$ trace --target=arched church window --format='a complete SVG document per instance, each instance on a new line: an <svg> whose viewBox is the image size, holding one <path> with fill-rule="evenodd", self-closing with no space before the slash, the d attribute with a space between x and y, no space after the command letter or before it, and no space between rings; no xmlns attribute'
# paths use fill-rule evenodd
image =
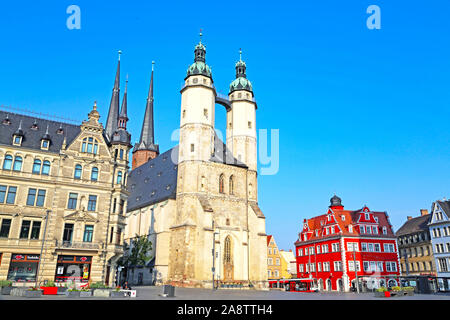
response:
<svg viewBox="0 0 450 320"><path fill-rule="evenodd" d="M219 177L219 193L224 193L224 176L222 173Z"/></svg>
<svg viewBox="0 0 450 320"><path fill-rule="evenodd" d="M231 262L231 240L230 236L227 236L225 240L224 255L224 262Z"/></svg>
<svg viewBox="0 0 450 320"><path fill-rule="evenodd" d="M22 157L18 156L17 155L14 159L14 163L13 168L14 171L21 171L23 161Z"/></svg>
<svg viewBox="0 0 450 320"><path fill-rule="evenodd" d="M234 175L230 176L229 183L229 194L234 195L234 176L232 176Z"/></svg>

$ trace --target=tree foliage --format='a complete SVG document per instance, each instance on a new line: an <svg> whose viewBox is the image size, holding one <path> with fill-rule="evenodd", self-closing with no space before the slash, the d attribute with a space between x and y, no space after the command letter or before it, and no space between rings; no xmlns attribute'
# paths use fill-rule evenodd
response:
<svg viewBox="0 0 450 320"><path fill-rule="evenodd" d="M136 236L131 242L131 251L127 250L128 254L124 255L122 261L125 266L144 266L151 259L150 252L152 249L152 244L146 235L140 236L136 235Z"/></svg>

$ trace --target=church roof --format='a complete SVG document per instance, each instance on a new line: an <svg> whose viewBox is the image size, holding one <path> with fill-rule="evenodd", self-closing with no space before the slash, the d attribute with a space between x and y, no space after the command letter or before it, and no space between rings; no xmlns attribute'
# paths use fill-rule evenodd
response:
<svg viewBox="0 0 450 320"><path fill-rule="evenodd" d="M21 121L22 123L21 128L23 135L21 147L39 150L41 149L41 140L46 134L48 125L48 136L51 140L48 152L58 153L61 150L64 138L66 136L66 143L69 144L76 138L81 131L80 126L66 123L58 122L52 120L42 119L26 115L12 113L0 110L0 144L11 146L13 141L12 137L19 127ZM7 119L10 121L3 121Z"/></svg>
<svg viewBox="0 0 450 320"><path fill-rule="evenodd" d="M223 141L219 138L217 134L215 134L214 143L214 154L211 156L210 161L218 163L220 163L237 166L245 168L248 168L246 164L240 161L233 157L232 152L228 149Z"/></svg>
<svg viewBox="0 0 450 320"><path fill-rule="evenodd" d="M138 167L131 171L128 177L127 186L130 193L128 200L127 210L128 212L160 202L169 199L175 199L176 195L178 160L178 145L153 159Z"/></svg>

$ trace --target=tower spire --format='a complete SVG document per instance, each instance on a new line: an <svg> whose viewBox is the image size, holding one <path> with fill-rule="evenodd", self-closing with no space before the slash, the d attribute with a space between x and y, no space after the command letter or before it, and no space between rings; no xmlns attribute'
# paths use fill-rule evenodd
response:
<svg viewBox="0 0 450 320"><path fill-rule="evenodd" d="M119 110L120 96L120 57L123 51L119 50L118 53L118 61L117 68L114 85L107 120L105 129L106 135L110 141L113 134L117 130Z"/></svg>
<svg viewBox="0 0 450 320"><path fill-rule="evenodd" d="M159 146L154 143L154 121L153 112L154 102L153 89L154 67L155 62L152 60L152 68L151 77L146 106L139 142L135 145L133 152L133 156L132 167L133 169L158 156L159 154Z"/></svg>
<svg viewBox="0 0 450 320"><path fill-rule="evenodd" d="M126 77L126 82L124 94L122 102L121 110L118 119L118 129L122 129L126 130L126 125L128 120L129 120L127 116L127 93L128 77L128 73Z"/></svg>

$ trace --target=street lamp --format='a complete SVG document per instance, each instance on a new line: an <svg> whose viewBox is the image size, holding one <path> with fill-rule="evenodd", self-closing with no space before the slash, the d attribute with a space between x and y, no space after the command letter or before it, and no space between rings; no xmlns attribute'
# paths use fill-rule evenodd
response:
<svg viewBox="0 0 450 320"><path fill-rule="evenodd" d="M355 253L355 245L353 245L353 257L354 263L355 277L357 292L358 293L360 293L359 286L359 281L357 271L357 267Z"/></svg>
<svg viewBox="0 0 450 320"><path fill-rule="evenodd" d="M42 257L44 246L46 235L46 231L48 222L49 214L52 211L50 210L46 210L46 214L45 221L46 219L44 230L43 238L42 242L40 255L39 257L39 261L36 274L36 286L38 286L39 280L39 275L42 258Z"/></svg>

